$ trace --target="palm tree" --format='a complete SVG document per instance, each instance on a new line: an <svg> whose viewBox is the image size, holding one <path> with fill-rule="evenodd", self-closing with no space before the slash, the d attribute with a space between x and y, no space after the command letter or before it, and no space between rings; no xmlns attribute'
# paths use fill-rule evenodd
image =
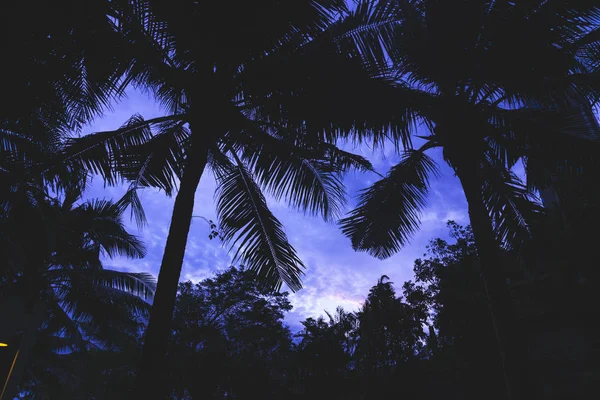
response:
<svg viewBox="0 0 600 400"><path fill-rule="evenodd" d="M150 302L155 286L154 278L147 273L129 273L106 269L71 269L59 268L48 271L43 277L47 283L42 295L42 312L35 342L31 344L30 356L22 380L15 376L15 383L38 393L49 390L56 394L48 396L54 397L82 389L76 384L86 372L87 363L97 364L107 359L102 367L106 370L127 371L128 362L127 357L134 359L138 355L137 340L150 311ZM117 353L124 353L120 357Z"/></svg>
<svg viewBox="0 0 600 400"><path fill-rule="evenodd" d="M350 168L369 169L371 165L364 159L340 150L335 145L337 138L353 131L358 139L388 127L390 122L377 119L381 111L370 109L368 115L359 108L372 85L381 89L372 93L387 93L387 83L370 80L362 61L383 52L367 46L388 34L386 13L369 2L363 2L351 12L342 0L299 1L284 5L276 1L266 0L236 4L183 1L168 6L156 1L135 1L119 15L122 34L138 45L128 79L141 87L150 89L170 115L145 121L136 115L117 131L97 133L73 142L67 156L112 182L120 176L128 179L133 187L156 186L171 194L179 182L169 233L162 262L139 375L139 389L156 397L156 386L160 381L159 369L165 356L170 323L192 215L195 191L206 167L212 170L219 184L217 206L222 239L239 249L236 254L268 288L277 289L285 282L293 291L299 289L302 263L289 243L280 223L268 209L261 187L272 195L312 214L320 214L327 220L334 220L339 214L345 196L339 175ZM348 82L352 82L354 90L348 88Z"/></svg>
<svg viewBox="0 0 600 400"><path fill-rule="evenodd" d="M101 258L122 255L132 258L144 257L145 251L144 244L125 230L122 215L125 210L124 203L101 200L88 201L75 204L81 197L81 191L74 187L67 191L61 199L33 190L21 198L30 199L12 205L0 220L3 237L0 252L5 256L2 260L14 268L3 269L0 278L0 291L3 307L10 315L2 315L2 321L12 321L13 331L23 330L21 339L13 338L18 341L19 356L12 375L7 394L19 383L38 330L45 341L51 340L72 351L100 345L113 345L110 338L119 330L106 331L112 324L106 321L108 314L112 322L127 321L129 316L143 317L150 309L145 300L151 299L154 289L154 280L149 274L120 272L103 268ZM8 341L16 334L5 324ZM37 228L23 230L24 225Z"/></svg>
<svg viewBox="0 0 600 400"><path fill-rule="evenodd" d="M592 109L598 98L598 50L599 7L591 2L581 1L570 2L552 1L513 2L503 1L439 2L437 1L399 1L401 18L389 57L393 65L390 74L394 77L398 112L407 120L406 134L416 135L419 127L427 130L429 134L418 136L425 142L420 148L406 146L399 163L383 178L361 193L357 207L341 223L343 232L350 237L354 248L381 258L389 257L407 243L419 226L419 212L425 207L430 178L437 175L437 165L426 153L433 148L442 148L444 158L459 179L467 198L469 214L496 325L503 363L508 371L507 392L517 391L517 341L513 329L511 306L501 247L518 250L531 233L531 223L540 213L540 205L533 201L534 191L546 187L550 173L558 169L576 171L579 165L590 165L598 148L597 141L593 138ZM518 161L523 161L527 175L527 186L511 171Z"/></svg>
<svg viewBox="0 0 600 400"><path fill-rule="evenodd" d="M91 0L84 5L73 0L60 0L50 4L41 4L33 8L23 4L1 4L0 11L3 27L11 38L0 45L3 54L10 54L13 60L7 68L0 113L0 181L6 193L21 193L16 187L25 182L25 186L34 184L43 191L45 185L50 185L52 189L60 191L64 185L81 184L85 171L63 155L64 139L80 132L81 128L110 107L112 101L120 97L129 83L124 75L131 67L131 53L128 42L117 24L123 1ZM10 202L7 197L2 197L2 207L8 207ZM136 201L134 192L129 197Z"/></svg>
<svg viewBox="0 0 600 400"><path fill-rule="evenodd" d="M63 194L68 187L76 190L72 194L84 186L85 172L73 163L62 163L61 143L66 135L75 132L108 107L109 101L122 94L127 82L122 80L123 74L129 67L125 41L114 25L117 1L94 0L84 5L68 0L31 8L20 4L1 4L2 27L11 38L1 45L2 53L14 57L6 73L11 76L3 81L4 90L0 118L0 184L2 191L0 202L0 215L2 230L0 245L3 260L0 271L0 283L3 291L11 288L25 297L16 304L29 313L44 307L35 307L43 290L44 277L40 275L47 268L60 236L55 235L65 221L54 227L43 223L56 222L56 200L51 196ZM72 257L87 257L89 262L99 255L90 249L71 252L71 262L85 262ZM117 207L120 211L130 199L135 200L134 193L130 193ZM38 328L37 318L31 318L33 326L29 331L32 335ZM137 256L143 247L135 240L129 245L137 243ZM117 243L115 236L113 246L126 246L125 242ZM123 236L123 241L136 238ZM127 232L114 231L110 234L119 234ZM26 359L21 352L20 359ZM6 323L1 328L9 328Z"/></svg>
<svg viewBox="0 0 600 400"><path fill-rule="evenodd" d="M84 5L68 0L61 1L32 8L19 4L1 4L2 26L10 33L11 40L2 42L2 51L15 57L6 73L11 77L2 81L5 87L0 116L0 183L2 191L0 206L3 219L9 214L13 205L28 203L35 208L37 202L45 202L48 191L61 192L68 186L83 186L86 172L73 162L68 162L62 154L65 138L74 134L109 106L109 102L122 93L127 84L122 75L130 67L126 42L115 26L117 1L93 0ZM3 235L4 250L14 252L18 250L6 244L10 235ZM3 269L11 267L9 256L2 265ZM134 192L123 200L137 200ZM40 233L33 230L27 234ZM23 266L13 265L17 270Z"/></svg>

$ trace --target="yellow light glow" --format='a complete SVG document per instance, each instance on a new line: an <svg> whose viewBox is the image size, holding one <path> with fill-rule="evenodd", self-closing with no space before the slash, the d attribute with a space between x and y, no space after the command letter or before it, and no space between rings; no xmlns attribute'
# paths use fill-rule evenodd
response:
<svg viewBox="0 0 600 400"><path fill-rule="evenodd" d="M0 342L0 347L7 347L8 345L9 344L3 343Z"/></svg>

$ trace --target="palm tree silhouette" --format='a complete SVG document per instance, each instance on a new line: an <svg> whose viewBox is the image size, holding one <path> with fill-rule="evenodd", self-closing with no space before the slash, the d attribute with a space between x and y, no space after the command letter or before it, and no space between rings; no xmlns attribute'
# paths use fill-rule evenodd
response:
<svg viewBox="0 0 600 400"><path fill-rule="evenodd" d="M540 205L531 201L535 196L532 190L546 188L551 173L559 169L576 171L578 166L590 165L598 149L592 108L598 98L598 88L594 80L598 73L598 6L585 1L566 4L556 1L513 2L497 1L477 1L460 3L420 1L399 1L400 22L389 55L398 104L396 114L406 118L405 135L416 134L418 125L424 127L429 133L419 137L426 142L418 149L406 145L400 161L387 175L361 194L357 208L341 221L342 230L351 239L354 248L381 258L389 257L405 245L419 226L419 214L425 205L431 177L437 176L437 166L425 152L434 148L442 148L444 158L459 179L467 199L469 214L497 328L503 362L507 375L507 396L518 390L518 341L513 330L514 324L500 246L516 251L531 235L531 224L541 213ZM527 177L527 186L511 171L518 161L523 161Z"/></svg>
<svg viewBox="0 0 600 400"><path fill-rule="evenodd" d="M30 200L12 204L0 220L3 237L0 249L9 268L3 268L0 280L0 296L4 311L11 315L2 315L2 320L12 322L3 327L9 337L14 335L10 327L23 331L18 347L19 355L5 393L9 398L20 382L38 332L43 342L51 342L60 350L81 351L98 346L113 346L120 330L112 327L120 321L125 322L148 315L155 286L154 278L147 273L131 273L104 269L101 260L103 256L113 257L121 255L131 258L139 258L145 256L145 247L138 239L125 230L123 219L126 203L103 200L80 201L82 193L77 187L73 187L60 198L51 198L48 194L33 190L28 193Z"/></svg>
<svg viewBox="0 0 600 400"><path fill-rule="evenodd" d="M363 67L363 58L373 56L366 46L371 41L374 49L379 47L378 39L388 33L386 14L370 3L350 11L341 0L299 1L287 5L267 0L233 6L221 2L206 4L183 0L166 8L162 2L137 0L120 14L119 26L136 50L127 80L151 91L170 115L145 121L136 115L120 129L87 136L72 142L67 157L102 175L111 183L124 176L132 183L132 188L155 186L171 194L179 184L139 374L139 390L160 397L156 392L169 335L169 328L193 210L195 192L206 167L212 170L218 183L217 202L220 230L224 241L238 247L236 255L268 288L277 289L285 282L293 291L299 289L302 263L289 243L280 223L268 209L260 188L296 207L331 221L338 217L345 196L339 175L350 168L369 169L371 165L364 159L335 147L338 137L354 133L359 140L371 133L384 131L390 122L378 120L379 110L364 112L357 105L367 102L365 91L373 86L385 91L388 85L370 79L370 74ZM347 89L350 81L356 89Z"/></svg>

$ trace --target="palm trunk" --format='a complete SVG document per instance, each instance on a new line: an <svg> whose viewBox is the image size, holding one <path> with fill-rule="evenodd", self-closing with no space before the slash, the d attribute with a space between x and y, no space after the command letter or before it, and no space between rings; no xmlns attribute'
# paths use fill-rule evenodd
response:
<svg viewBox="0 0 600 400"><path fill-rule="evenodd" d="M456 173L462 185L468 204L469 215L480 262L482 277L489 304L490 314L495 336L497 342L507 399L519 399L523 391L520 382L524 381L521 373L524 369L518 360L523 356L519 352L518 342L516 335L516 321L514 309L507 282L502 255L499 244L495 237L489 213L483 200L482 191L483 183L478 163L467 163L463 161L453 164L456 169Z"/></svg>
<svg viewBox="0 0 600 400"><path fill-rule="evenodd" d="M171 222L159 274L157 286L145 339L141 360L137 373L136 386L132 397L144 399L164 399L166 395L165 369L167 349L171 328L171 324L182 266L193 212L195 193L207 162L208 148L202 143L193 143L195 138L192 132L192 145L188 152L179 190L175 200Z"/></svg>

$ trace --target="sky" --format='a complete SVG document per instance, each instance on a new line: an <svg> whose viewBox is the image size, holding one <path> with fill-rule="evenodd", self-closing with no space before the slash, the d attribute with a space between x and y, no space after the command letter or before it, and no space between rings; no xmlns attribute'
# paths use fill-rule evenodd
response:
<svg viewBox="0 0 600 400"><path fill-rule="evenodd" d="M439 164L441 176L432 181L428 204L421 217L421 229L405 248L391 258L381 261L365 253L354 252L350 243L335 224L325 222L318 217L307 216L283 203L267 198L271 210L284 225L287 236L306 266L302 290L289 296L294 308L284 319L294 332L301 328L300 321L310 317L317 317L340 306L349 311L357 311L365 299L369 290L383 274L388 275L400 293L403 282L413 279L413 261L424 255L428 241L436 237L448 238L446 223L450 219L462 224L468 224L466 203L460 184L448 166L444 164L440 152L429 153ZM174 199L157 190L146 189L139 192L149 223L140 231L134 221L126 220L130 232L141 237L147 246L148 254L144 259L132 260L121 258L105 260L104 267L129 272L148 272L157 277L166 240ZM193 218L180 280L197 282L231 266L233 254L216 239L209 240L209 225L202 218ZM84 130L82 134L116 129L134 114L141 114L145 119L165 115L148 95L132 91L107 113ZM216 185L211 173L204 173L195 198L194 214L216 222L214 194ZM382 150L373 151L365 147L347 147L343 148L367 157L379 173L384 174L400 159L391 145ZM346 212L353 208L359 190L367 187L377 179L376 174L350 173L344 179L349 199ZM122 187L105 187L97 177L86 197L118 199L126 190Z"/></svg>

